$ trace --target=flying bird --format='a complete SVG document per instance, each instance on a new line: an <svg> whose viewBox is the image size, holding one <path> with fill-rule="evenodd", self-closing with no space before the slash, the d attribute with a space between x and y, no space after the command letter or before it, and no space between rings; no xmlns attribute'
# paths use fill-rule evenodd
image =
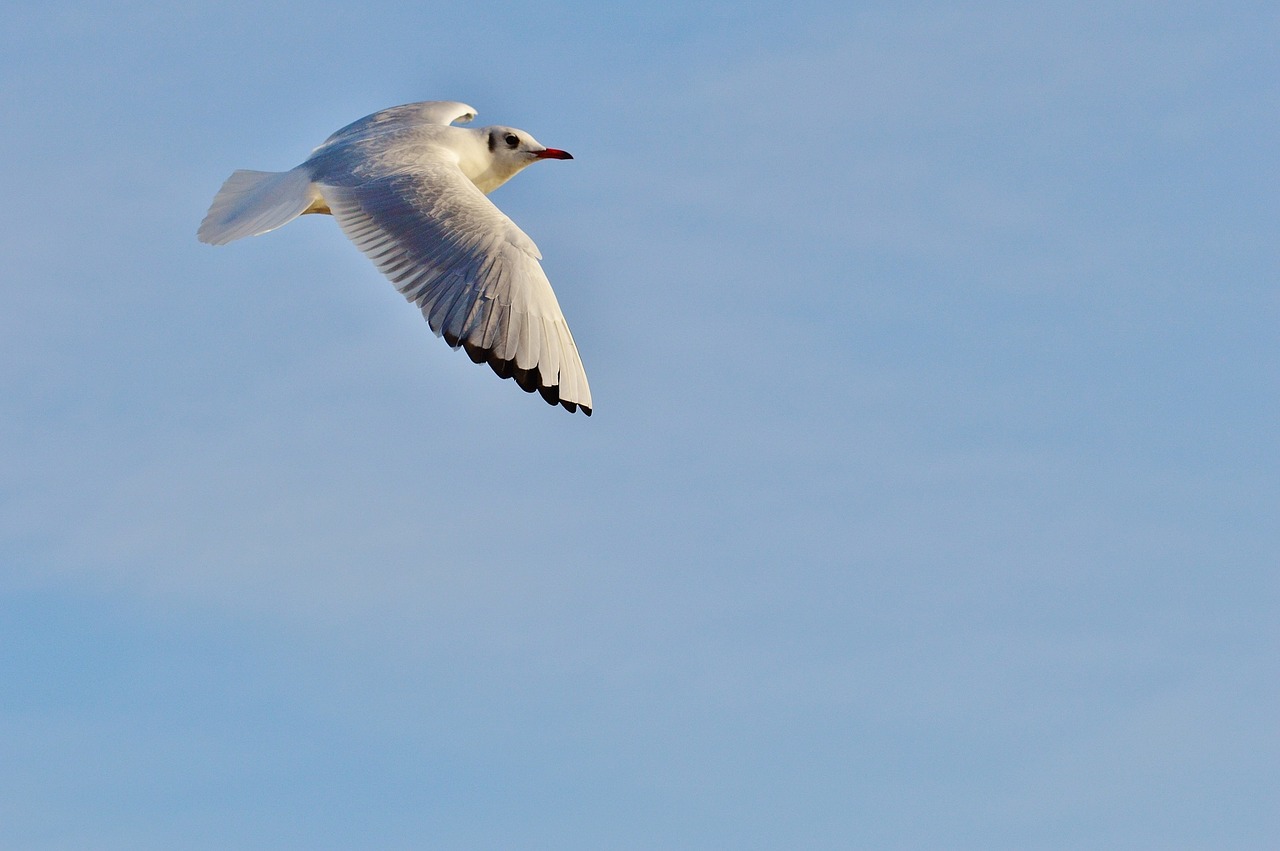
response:
<svg viewBox="0 0 1280 851"><path fill-rule="evenodd" d="M573 159L567 152L543 146L526 132L506 126L463 128L477 113L464 103L433 101L403 105L373 113L335 132L300 165L286 172L236 171L223 183L197 233L201 242L218 245L271 231L306 213L331 214L345 234L422 312L433 332L454 348L463 348L474 363L487 363L501 378L512 378L525 392L538 392L548 403L591 416L592 404L587 378L572 336L550 284L539 263L541 255L535 243L485 196L539 159Z"/></svg>

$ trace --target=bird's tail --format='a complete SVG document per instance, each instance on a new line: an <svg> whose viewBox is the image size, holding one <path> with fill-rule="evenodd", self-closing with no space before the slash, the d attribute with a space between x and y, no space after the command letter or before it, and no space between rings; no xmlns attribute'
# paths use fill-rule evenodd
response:
<svg viewBox="0 0 1280 851"><path fill-rule="evenodd" d="M219 246L247 236L258 235L282 226L314 206L318 206L318 211L327 211L306 170L297 168L286 172L266 172L238 169L225 182L215 197L206 216L198 229L198 240Z"/></svg>

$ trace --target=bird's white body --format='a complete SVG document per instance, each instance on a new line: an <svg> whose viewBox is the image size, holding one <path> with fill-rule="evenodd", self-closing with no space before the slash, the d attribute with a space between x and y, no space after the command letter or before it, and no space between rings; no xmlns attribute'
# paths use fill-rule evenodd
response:
<svg viewBox="0 0 1280 851"><path fill-rule="evenodd" d="M539 262L541 255L533 241L484 196L538 159L572 157L560 150L545 148L525 132L506 127L462 128L451 123L473 119L476 110L458 102L426 102L390 108L360 119L330 136L304 163L287 172L236 171L215 198L197 234L202 241L218 245L272 230L305 213L331 213L345 233L421 310L433 330L455 348L463 347L474 362L487 362L501 377L512 377L527 392L537 391L550 403L591 414L591 394L575 343Z"/></svg>

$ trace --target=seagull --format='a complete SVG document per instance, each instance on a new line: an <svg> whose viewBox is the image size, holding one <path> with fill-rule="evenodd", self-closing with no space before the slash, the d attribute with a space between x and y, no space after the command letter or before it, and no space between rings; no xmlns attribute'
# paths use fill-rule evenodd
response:
<svg viewBox="0 0 1280 851"><path fill-rule="evenodd" d="M459 127L475 118L475 108L453 101L429 101L398 106L371 114L335 132L300 165L286 172L234 171L216 195L197 233L199 241L217 246L273 230L304 214L331 214L347 237L421 310L432 331L476 363L487 363L500 378L512 378L525 392L538 392L548 403L592 415L591 394L579 354L553 290L539 262L542 256L532 239L485 197L527 166L544 159L573 159L569 153L542 145L524 131L505 126Z"/></svg>

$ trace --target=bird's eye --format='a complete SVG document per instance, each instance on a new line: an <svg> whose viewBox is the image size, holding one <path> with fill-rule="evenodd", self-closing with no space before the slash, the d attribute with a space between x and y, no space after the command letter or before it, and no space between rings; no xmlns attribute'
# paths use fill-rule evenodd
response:
<svg viewBox="0 0 1280 851"><path fill-rule="evenodd" d="M504 140L509 147L513 149L517 147L519 143L519 139L515 134L511 134L506 135Z"/></svg>

